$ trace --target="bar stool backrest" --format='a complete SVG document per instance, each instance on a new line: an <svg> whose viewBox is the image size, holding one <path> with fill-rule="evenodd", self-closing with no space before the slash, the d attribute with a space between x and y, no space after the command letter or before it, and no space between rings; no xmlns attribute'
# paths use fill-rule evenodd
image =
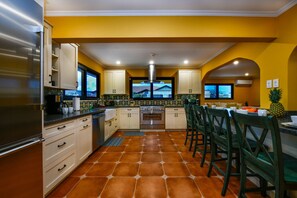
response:
<svg viewBox="0 0 297 198"><path fill-rule="evenodd" d="M197 129L203 133L207 133L208 129L208 122L206 117L206 113L204 108L203 106L195 105L193 107L193 111L194 123L196 127L196 129Z"/></svg>
<svg viewBox="0 0 297 198"><path fill-rule="evenodd" d="M265 116L247 115L238 113L231 111L232 118L233 118L236 130L237 136L239 140L242 158L249 169L260 175L268 181L273 182L271 183L276 184L275 182L280 182L282 185L284 181L284 169L282 157L281 138L277 118L270 116ZM264 142L267 141L267 138L272 139L272 147L270 148L264 145ZM247 137L252 140L254 141L248 141Z"/></svg>

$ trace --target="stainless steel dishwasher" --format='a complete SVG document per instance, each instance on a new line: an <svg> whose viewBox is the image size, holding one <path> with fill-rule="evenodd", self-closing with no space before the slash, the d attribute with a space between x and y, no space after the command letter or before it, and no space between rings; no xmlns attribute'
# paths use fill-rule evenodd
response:
<svg viewBox="0 0 297 198"><path fill-rule="evenodd" d="M93 142L93 151L97 149L98 147L103 145L104 143L104 126L105 118L105 114L104 112L102 113L93 114L92 119L93 126L92 130Z"/></svg>

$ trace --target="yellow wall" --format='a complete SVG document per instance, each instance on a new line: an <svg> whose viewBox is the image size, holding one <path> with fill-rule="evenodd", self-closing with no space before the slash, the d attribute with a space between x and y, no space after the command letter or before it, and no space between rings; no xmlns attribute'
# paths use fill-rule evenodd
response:
<svg viewBox="0 0 297 198"><path fill-rule="evenodd" d="M232 100L205 100L204 97L201 97L201 104L203 104L206 102L220 102L225 103L232 102L241 103L243 106L247 101L250 106L259 106L260 104L260 100L259 79L253 79L253 83L252 86L248 87L242 87L234 86L234 96ZM233 84L235 83L235 79L206 79L202 84L202 91L204 94L204 84L209 83L216 83L229 84Z"/></svg>
<svg viewBox="0 0 297 198"><path fill-rule="evenodd" d="M165 40L193 41L270 41L277 36L276 27L276 22L275 18L261 17L220 17L198 16L123 16L89 16L87 17L83 16L79 17L45 17L54 26L53 33L53 38L59 41L68 42L84 42L123 41L158 41L158 39Z"/></svg>
<svg viewBox="0 0 297 198"><path fill-rule="evenodd" d="M104 71L103 67L93 60L86 55L79 51L78 54L78 62L93 70L98 71L96 72L100 73L100 94L103 94L104 92L104 86L103 81L104 75L103 71Z"/></svg>

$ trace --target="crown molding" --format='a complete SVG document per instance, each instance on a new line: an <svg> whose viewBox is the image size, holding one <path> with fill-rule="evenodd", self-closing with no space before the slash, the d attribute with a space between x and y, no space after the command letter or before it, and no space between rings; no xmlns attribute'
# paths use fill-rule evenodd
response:
<svg viewBox="0 0 297 198"><path fill-rule="evenodd" d="M277 15L275 16L278 16L282 14L297 4L297 0L294 0L290 2L285 5L276 12Z"/></svg>
<svg viewBox="0 0 297 198"><path fill-rule="evenodd" d="M286 6L275 12L275 11L233 11L211 10L205 11L207 10L96 10L90 11L86 10L70 11L46 11L46 16L228 16L251 17L275 17L284 12L291 7L296 4L290 4L290 6Z"/></svg>

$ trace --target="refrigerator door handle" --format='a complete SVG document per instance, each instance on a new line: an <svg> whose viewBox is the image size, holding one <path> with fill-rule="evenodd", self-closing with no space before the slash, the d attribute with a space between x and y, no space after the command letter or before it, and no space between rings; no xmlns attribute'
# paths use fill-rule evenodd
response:
<svg viewBox="0 0 297 198"><path fill-rule="evenodd" d="M10 154L26 148L37 143L40 143L46 140L43 138L38 138L40 139L30 141L30 142L25 144L9 150L7 151L1 152L0 154L0 158Z"/></svg>

